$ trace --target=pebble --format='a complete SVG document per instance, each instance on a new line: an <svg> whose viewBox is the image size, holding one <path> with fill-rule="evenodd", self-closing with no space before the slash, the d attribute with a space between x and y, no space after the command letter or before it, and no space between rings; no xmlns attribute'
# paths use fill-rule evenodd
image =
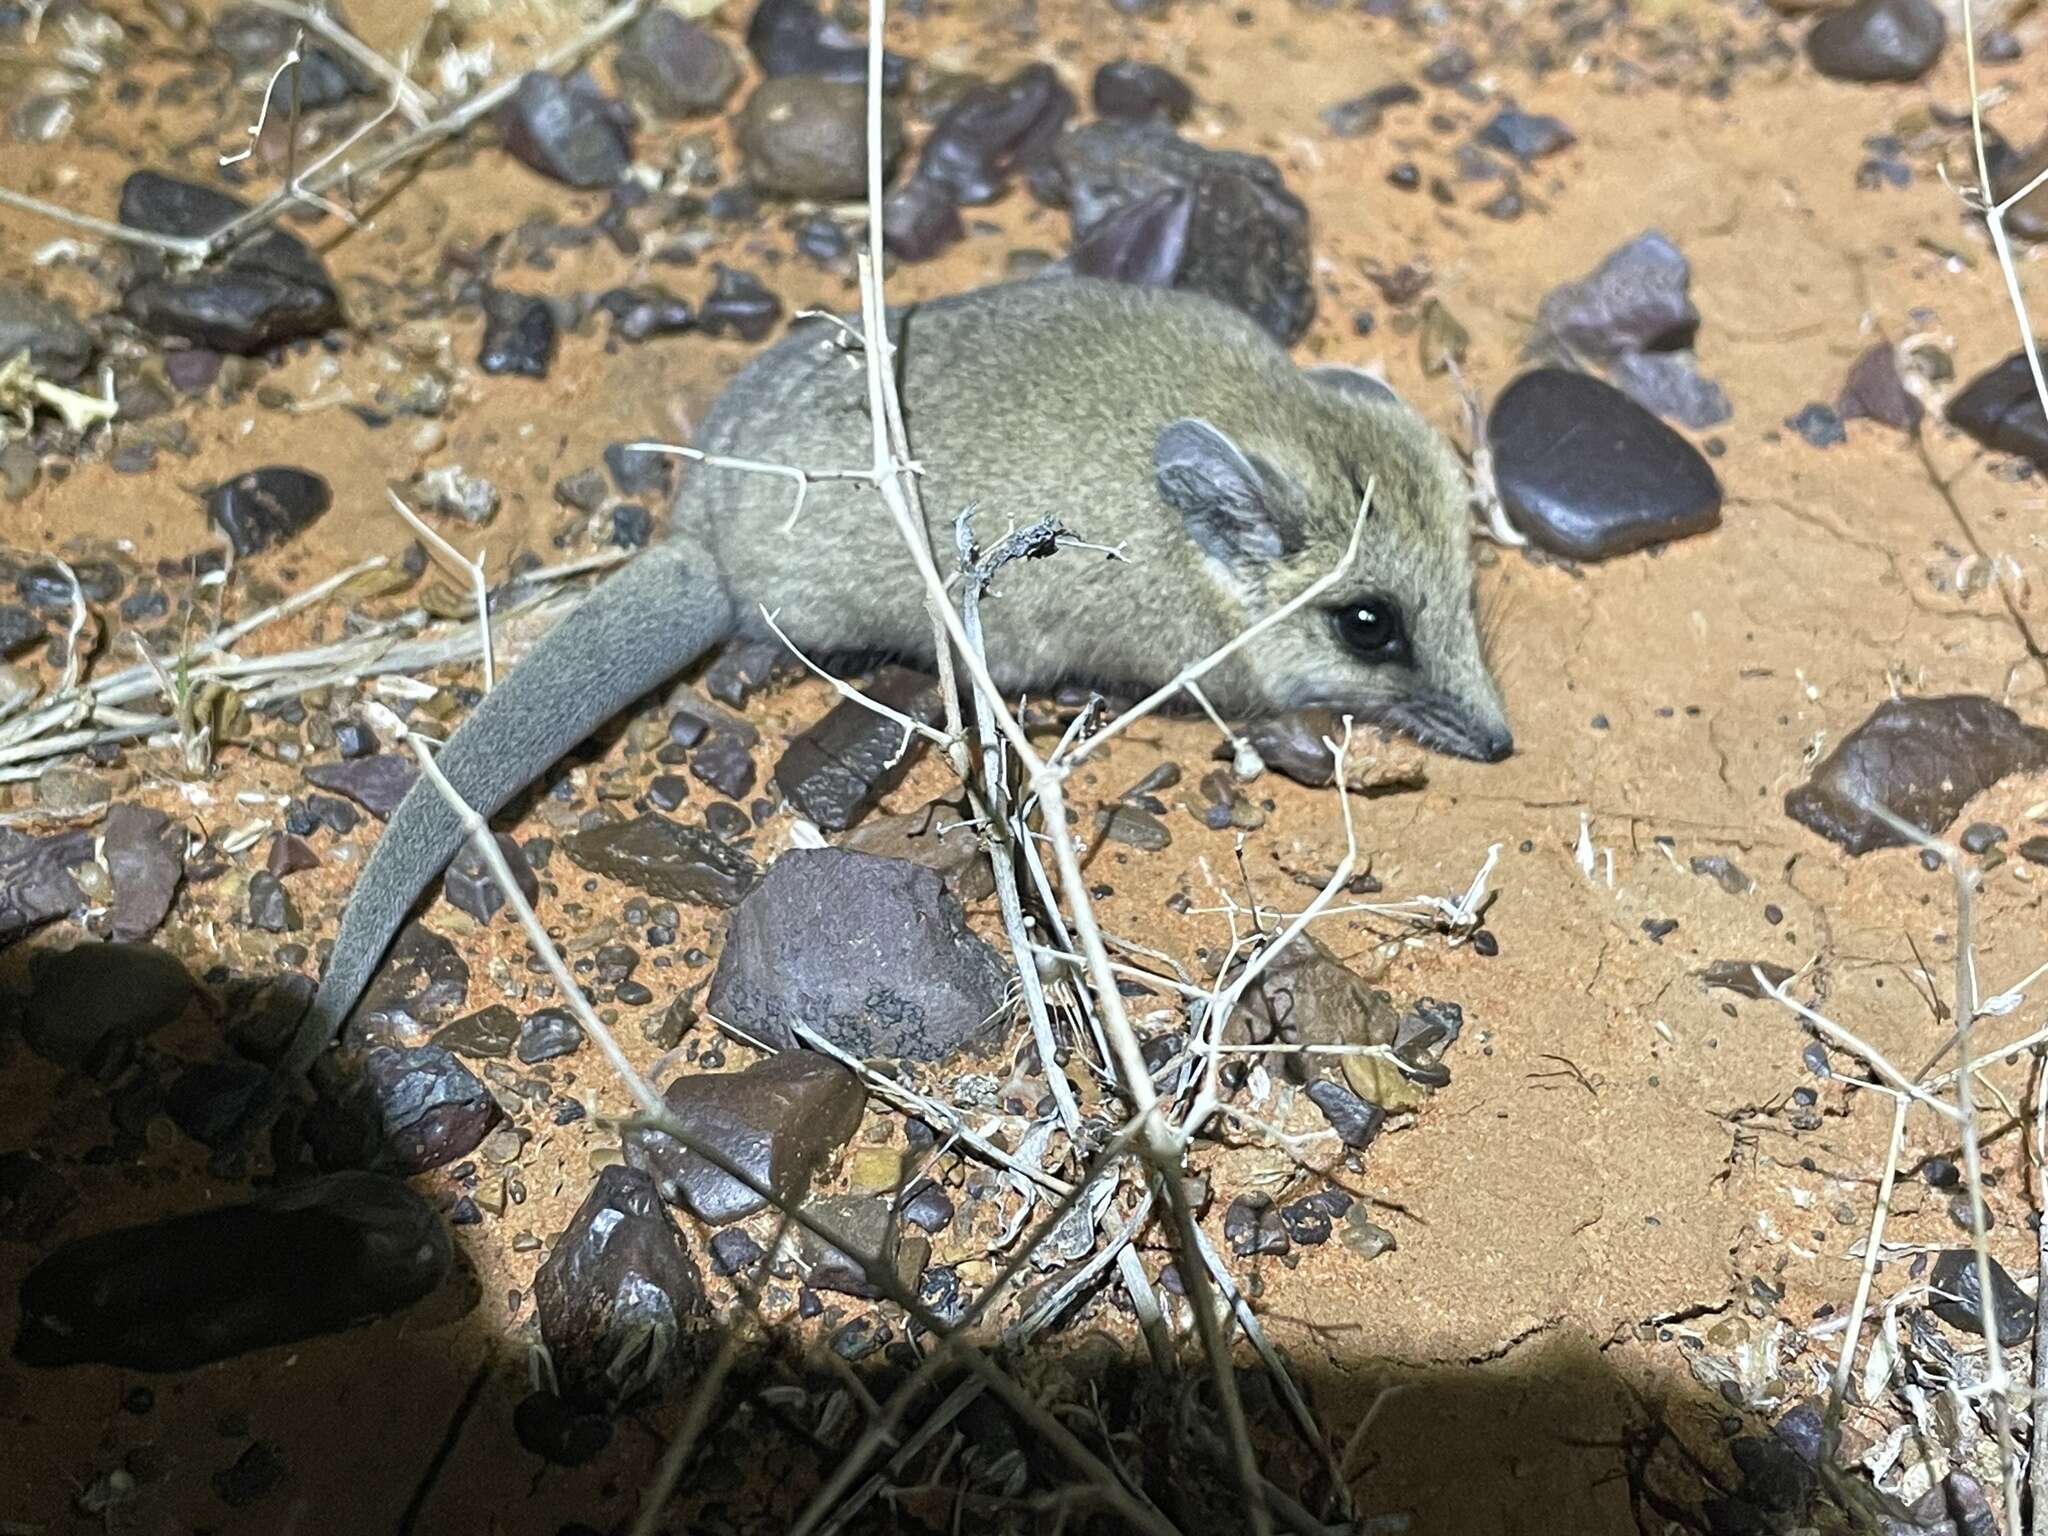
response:
<svg viewBox="0 0 2048 1536"><path fill-rule="evenodd" d="M909 1192L902 1206L903 1219L929 1234L935 1235L947 1229L955 1219L956 1212L954 1203L936 1183L926 1179Z"/></svg>
<svg viewBox="0 0 2048 1536"><path fill-rule="evenodd" d="M39 1056L67 1069L114 1067L126 1061L136 1042L176 1020L197 997L197 988L184 963L168 952L143 943L84 943L62 950L40 950L29 955L29 993L21 1005L20 1024L23 1040Z"/></svg>
<svg viewBox="0 0 2048 1536"><path fill-rule="evenodd" d="M838 1244L827 1242L806 1226L798 1235L799 1250L810 1266L807 1281L812 1288L871 1300L882 1295L883 1289L869 1278L871 1272L892 1275L902 1288L915 1293L931 1251L928 1239L919 1234L901 1235L888 1196L842 1195L807 1201L805 1212L842 1241Z"/></svg>
<svg viewBox="0 0 2048 1536"><path fill-rule="evenodd" d="M1478 68L1477 60L1471 52L1462 46L1450 45L1436 53L1424 66L1421 72L1423 79L1429 84L1440 87L1457 85L1469 78Z"/></svg>
<svg viewBox="0 0 2048 1536"><path fill-rule="evenodd" d="M762 340L773 330L783 311L782 301L750 273L718 263L712 290L700 308L699 323L705 333L714 337L732 335L749 342Z"/></svg>
<svg viewBox="0 0 2048 1536"><path fill-rule="evenodd" d="M1239 1257L1276 1256L1290 1252L1291 1244L1286 1227L1270 1197L1259 1193L1249 1193L1235 1198L1225 1212L1223 1226L1226 1241L1232 1252Z"/></svg>
<svg viewBox="0 0 2048 1536"><path fill-rule="evenodd" d="M2048 835L2038 835L2026 839L2019 844L2016 850L2020 857L2030 863L2048 868ZM4 929L0 929L0 933L4 933Z"/></svg>
<svg viewBox="0 0 2048 1536"><path fill-rule="evenodd" d="M613 58L613 73L623 93L655 116L668 119L686 119L720 112L740 81L740 65L727 44L715 34L662 6L644 12L624 33Z"/></svg>
<svg viewBox="0 0 2048 1536"><path fill-rule="evenodd" d="M1908 842L1862 807L1872 801L1933 836L1941 834L1972 798L2012 774L2048 768L2048 730L2030 726L2002 704L1978 695L1886 699L1815 767L1807 783L1788 791L1784 802L1787 815L1855 855Z"/></svg>
<svg viewBox="0 0 2048 1536"><path fill-rule="evenodd" d="M247 558L292 539L328 512L333 500L330 486L321 476L301 468L272 465L248 471L218 484L205 494L206 515L228 538L238 558Z"/></svg>
<svg viewBox="0 0 2048 1536"><path fill-rule="evenodd" d="M1740 897L1755 889L1755 883L1741 867L1723 855L1693 856L1689 862L1690 870L1696 875L1711 879L1727 894Z"/></svg>
<svg viewBox="0 0 2048 1536"><path fill-rule="evenodd" d="M504 896L491 871L472 843L466 840L443 876L442 894L450 904L479 922L488 922L504 904ZM539 900L539 882L523 851L508 835L494 832L493 839L524 899L531 905Z"/></svg>
<svg viewBox="0 0 2048 1536"><path fill-rule="evenodd" d="M1820 19L1806 35L1806 52L1816 72L1833 79L1863 83L1916 81L1926 75L1938 60L1946 40L1946 21L1931 0L1859 0Z"/></svg>
<svg viewBox="0 0 2048 1536"><path fill-rule="evenodd" d="M307 767L303 775L309 783L347 798L381 820L389 820L420 773L412 756L382 753Z"/></svg>
<svg viewBox="0 0 2048 1536"><path fill-rule="evenodd" d="M631 167L630 112L606 96L586 72L565 76L530 70L497 112L502 144L513 157L542 176L576 189L608 188Z"/></svg>
<svg viewBox="0 0 2048 1536"><path fill-rule="evenodd" d="M78 1205L80 1194L64 1176L33 1151L17 1150L0 1153L0 1242L40 1244L54 1232Z"/></svg>
<svg viewBox="0 0 2048 1536"><path fill-rule="evenodd" d="M561 504L586 513L596 512L604 504L607 494L604 473L594 468L590 468L562 478L554 484L552 495Z"/></svg>
<svg viewBox="0 0 2048 1536"><path fill-rule="evenodd" d="M295 806L287 815L288 828L304 836L324 827L344 837L352 832L361 822L360 814L346 801L331 795L309 794L301 806ZM304 825L296 824L302 816Z"/></svg>
<svg viewBox="0 0 2048 1536"><path fill-rule="evenodd" d="M445 464L422 472L415 481L427 505L438 514L456 518L471 527L482 527L494 517L500 504L499 490L490 480L469 472L460 464Z"/></svg>
<svg viewBox="0 0 2048 1536"><path fill-rule="evenodd" d="M833 267L844 261L852 251L852 241L845 227L829 216L819 214L803 221L795 233L796 248L803 254L824 267Z"/></svg>
<svg viewBox="0 0 2048 1536"><path fill-rule="evenodd" d="M481 1080L440 1044L409 1047L375 1046L365 1054L359 1079L349 1088L339 1120L324 1130L323 1161L333 1163L344 1145L367 1146L381 1166L398 1173L417 1174L451 1163L475 1150L500 1114L495 1100Z"/></svg>
<svg viewBox="0 0 2048 1536"><path fill-rule="evenodd" d="M279 879L266 871L258 871L249 880L247 904L247 919L249 926L260 931L277 933L297 931L302 925L302 918L295 904Z"/></svg>
<svg viewBox="0 0 2048 1536"><path fill-rule="evenodd" d="M1700 374L1696 357L1689 351L1624 353L1611 363L1608 376L1617 387L1646 409L1691 430L1701 430L1724 423L1732 417L1732 406L1720 384Z"/></svg>
<svg viewBox="0 0 2048 1536"><path fill-rule="evenodd" d="M748 25L746 44L767 77L804 76L834 82L864 84L867 78L867 47L863 36L822 15L814 0L760 0ZM894 94L902 88L909 67L906 58L885 51L882 75L885 93Z"/></svg>
<svg viewBox="0 0 2048 1536"><path fill-rule="evenodd" d="M1009 967L996 951L966 928L963 910L931 869L841 849L791 850L778 857L759 887L733 914L707 1001L711 1014L780 1049L797 1043L790 1024L801 1022L855 1057L943 1061L986 1040L1008 1014Z"/></svg>
<svg viewBox="0 0 2048 1536"><path fill-rule="evenodd" d="M1705 987L1730 991L1752 999L1760 999L1767 995L1757 979L1757 972L1772 986L1781 987L1795 974L1790 968L1770 961L1752 960L1717 960L1701 969L1698 974Z"/></svg>
<svg viewBox="0 0 2048 1536"><path fill-rule="evenodd" d="M994 877L987 854L971 822L971 814L965 806L937 799L915 811L896 816L864 819L846 839L843 846L857 851L920 864L936 872L957 900L970 904L994 893Z"/></svg>
<svg viewBox="0 0 2048 1536"><path fill-rule="evenodd" d="M625 441L610 443L603 452L603 460L614 484L623 495L650 495L664 500L669 494L669 483L674 456L657 451L635 448Z"/></svg>
<svg viewBox="0 0 2048 1536"><path fill-rule="evenodd" d="M1171 844L1169 827L1157 816L1136 806L1123 805L1099 809L1096 818L1097 837L1148 852L1161 851Z"/></svg>
<svg viewBox="0 0 2048 1536"><path fill-rule="evenodd" d="M1340 1240L1345 1247L1368 1261L1397 1250L1399 1243L1392 1232L1372 1222L1367 1215L1369 1206L1354 1206L1348 1213L1341 1227Z"/></svg>
<svg viewBox="0 0 2048 1536"><path fill-rule="evenodd" d="M521 1023L510 1008L502 1004L492 1004L476 1012L457 1019L439 1030L433 1038L433 1045L465 1057L487 1059L501 1059L509 1057L521 1035Z"/></svg>
<svg viewBox="0 0 2048 1536"><path fill-rule="evenodd" d="M757 773L747 736L733 730L716 728L690 755L689 764L692 773L702 782L731 799L737 800L745 797L755 784Z"/></svg>
<svg viewBox="0 0 2048 1536"><path fill-rule="evenodd" d="M1102 66L1093 78L1091 100L1098 117L1136 120L1159 117L1176 124L1185 120L1194 107L1194 93L1182 77L1161 66L1125 57Z"/></svg>
<svg viewBox="0 0 2048 1536"><path fill-rule="evenodd" d="M1786 418L1784 425L1797 434L1811 446L1822 449L1847 442L1847 434L1841 419L1833 409L1819 402L1810 402L1792 417Z"/></svg>
<svg viewBox="0 0 2048 1536"><path fill-rule="evenodd" d="M1988 448L2025 457L2037 467L2048 470L2048 421L2044 416L2025 353L2020 350L1977 377L1949 400L1946 410L1948 422Z"/></svg>
<svg viewBox="0 0 2048 1536"><path fill-rule="evenodd" d="M905 185L886 195L884 202L884 242L889 253L909 262L928 261L967 236L958 206L944 189L913 176Z"/></svg>
<svg viewBox="0 0 2048 1536"><path fill-rule="evenodd" d="M712 1233L707 1244L713 1274L731 1276L754 1268L766 1254L761 1244L742 1228L724 1228Z"/></svg>
<svg viewBox="0 0 2048 1536"><path fill-rule="evenodd" d="M1477 135L1477 143L1509 153L1524 162L1558 153L1575 143L1575 136L1563 122L1554 117L1525 113L1511 104L1498 112Z"/></svg>
<svg viewBox="0 0 2048 1536"><path fill-rule="evenodd" d="M544 298L498 289L486 289L484 296L485 323L477 363L485 374L547 378L557 348L558 328L552 308Z"/></svg>
<svg viewBox="0 0 2048 1536"><path fill-rule="evenodd" d="M1290 1241L1297 1246L1318 1246L1328 1241L1333 1232L1333 1221L1347 1213L1354 1203L1352 1197L1340 1190L1332 1189L1308 1196L1300 1200L1279 1208L1278 1214Z"/></svg>
<svg viewBox="0 0 2048 1536"><path fill-rule="evenodd" d="M581 1048L584 1036L581 1024L563 1008L544 1008L529 1016L520 1027L516 1048L517 1059L528 1065L535 1065L573 1054Z"/></svg>
<svg viewBox="0 0 2048 1536"><path fill-rule="evenodd" d="M1722 492L1717 477L1697 449L1640 405L1598 378L1545 367L1521 375L1496 400L1486 424L1497 486L1509 518L1532 542L1552 553L1592 562L1711 529L1719 525Z"/></svg>
<svg viewBox="0 0 2048 1536"><path fill-rule="evenodd" d="M655 284L643 287L610 289L597 300L597 308L612 317L612 337L631 344L637 344L651 338L681 334L695 328L696 312L688 301Z"/></svg>
<svg viewBox="0 0 2048 1536"><path fill-rule="evenodd" d="M1985 1332L1984 1305L1974 1249L1954 1248L1939 1253L1928 1276L1932 1295L1928 1307L1937 1317L1957 1330L1981 1336ZM2001 1344L2009 1347L2030 1337L2035 1323L2035 1304L1994 1257L1990 1262L1993 1314Z"/></svg>
<svg viewBox="0 0 2048 1536"><path fill-rule="evenodd" d="M117 940L132 941L145 938L162 924L185 873L186 828L161 811L126 803L110 808L101 832L101 856L112 879L113 895L109 916L111 931Z"/></svg>
<svg viewBox="0 0 2048 1536"><path fill-rule="evenodd" d="M1803 1514L1818 1486L1818 1477L1793 1445L1778 1436L1740 1436L1729 1443L1728 1451L1740 1475L1739 1499L1756 1509L1786 1516Z"/></svg>
<svg viewBox="0 0 2048 1536"><path fill-rule="evenodd" d="M613 1434L612 1420L602 1407L581 1396L574 1402L542 1389L528 1394L514 1407L513 1430L522 1447L553 1465L573 1468L588 1463L608 1447Z"/></svg>
<svg viewBox="0 0 2048 1536"><path fill-rule="evenodd" d="M831 1059L803 1049L775 1053L738 1072L689 1072L670 1085L663 1096L669 1111L691 1136L746 1172L757 1183L792 1199L834 1162L860 1126L865 1099L858 1077ZM679 1202L707 1224L726 1224L765 1209L770 1202L748 1185L661 1132L635 1130L624 1138L627 1162L656 1176L665 1197Z"/></svg>
<svg viewBox="0 0 2048 1536"><path fill-rule="evenodd" d="M1379 127L1388 108L1413 104L1421 99L1420 90L1404 81L1379 87L1326 108L1320 115L1322 123L1331 134L1339 138L1355 138L1367 135Z"/></svg>
<svg viewBox="0 0 2048 1536"><path fill-rule="evenodd" d="M1869 419L1909 435L1917 431L1924 414L1923 403L1907 389L1898 368L1896 351L1889 342L1879 341L1862 353L1848 371L1836 408L1843 419Z"/></svg>
<svg viewBox="0 0 2048 1536"><path fill-rule="evenodd" d="M700 1274L675 1223L646 1173L614 1164L601 1170L592 1188L535 1273L533 1299L541 1333L564 1392L610 1402L627 1400L687 1358L686 1339L708 1320L709 1310ZM657 1339L666 1347L648 1347Z"/></svg>
<svg viewBox="0 0 2048 1536"><path fill-rule="evenodd" d="M260 1114L272 1105L272 1072L250 1061L232 1060L195 1064L182 1071L165 1092L163 1108L181 1132L215 1151L238 1146L255 1129Z"/></svg>
<svg viewBox="0 0 2048 1536"><path fill-rule="evenodd" d="M1381 1107L1366 1103L1343 1082L1335 1078L1324 1078L1309 1084L1305 1092L1346 1147L1355 1152L1368 1148L1385 1124L1386 1112Z"/></svg>
<svg viewBox="0 0 2048 1536"><path fill-rule="evenodd" d="M1013 171L1043 163L1074 110L1074 99L1050 66L1042 63L1025 67L1000 85L978 85L963 93L938 121L922 148L917 175L923 180L944 190L955 203L972 207L991 203L1001 196Z"/></svg>
<svg viewBox="0 0 2048 1536"><path fill-rule="evenodd" d="M1614 383L1646 408L1694 429L1719 424L1732 414L1723 390L1701 374L1691 348L1701 319L1689 296L1690 266L1682 252L1662 232L1650 231L1614 250L1592 273L1551 290L1543 299L1526 350L1533 359L1570 366L1592 366L1607 370Z"/></svg>
<svg viewBox="0 0 2048 1536"><path fill-rule="evenodd" d="M163 361L167 382L182 395L202 394L213 385L221 371L223 360L220 353L206 348L186 348L165 353Z"/></svg>
<svg viewBox="0 0 2048 1536"><path fill-rule="evenodd" d="M1939 1483L1927 1489L1910 1507L1908 1512L1915 1523L1907 1530L1907 1536L2001 1536L2000 1518L1980 1484L1965 1471L1953 1470Z"/></svg>
<svg viewBox="0 0 2048 1536"><path fill-rule="evenodd" d="M1962 852L1969 854L1988 854L2009 836L2005 828L1992 821L1973 821L1962 830Z"/></svg>
<svg viewBox="0 0 2048 1536"><path fill-rule="evenodd" d="M140 277L123 294L123 310L139 327L154 334L175 336L222 353L256 354L297 338L318 335L341 322L339 295L322 262L296 236L275 227L218 262L179 276L142 264ZM220 191L142 170L125 180L119 198L118 221L129 226L190 238L206 237L248 210L248 205Z"/></svg>
<svg viewBox="0 0 2048 1536"><path fill-rule="evenodd" d="M68 384L78 379L91 362L95 351L94 338L67 305L16 286L0 284L0 364L26 351L34 374L58 384Z"/></svg>
<svg viewBox="0 0 2048 1536"><path fill-rule="evenodd" d="M925 753L923 738L914 736L907 744L901 727L862 704L842 698L816 723L792 740L773 771L773 782L783 798L825 831L843 831L852 827L905 777ZM881 669L863 693L881 704L930 726L943 714L935 680L924 673L893 666Z"/></svg>
<svg viewBox="0 0 2048 1536"><path fill-rule="evenodd" d="M405 924L358 1005L354 1017L367 1025L387 1024L410 1034L436 1026L465 1004L470 974L467 966L448 940L414 921Z"/></svg>
<svg viewBox="0 0 2048 1536"><path fill-rule="evenodd" d="M378 82L349 55L309 38L300 38L300 27L290 18L252 4L238 4L223 10L208 31L208 43L232 61L246 88L260 95L282 59L297 45L300 61L295 79L279 85L279 102L287 100L286 92L294 92L301 111L317 111L357 97L378 94Z"/></svg>
<svg viewBox="0 0 2048 1536"><path fill-rule="evenodd" d="M47 623L21 604L0 605L0 658L7 658L47 642L49 635Z"/></svg>
<svg viewBox="0 0 2048 1536"><path fill-rule="evenodd" d="M2048 166L2048 139L2038 141L2025 151L2012 150L1987 131L1987 159L1996 201L2005 202L2030 185ZM2010 206L2005 215L2005 228L2010 235L2033 243L2048 238L2048 184L2036 188Z"/></svg>
<svg viewBox="0 0 2048 1536"><path fill-rule="evenodd" d="M1325 741L1342 741L1344 732L1341 716L1332 709L1304 709L1263 717L1242 726L1243 734L1265 765L1293 781L1316 789L1334 783L1336 762ZM1351 751L1347 757L1348 783L1354 789L1378 791L1420 785L1425 774L1421 754L1384 737L1375 743L1368 734L1355 731ZM1215 756L1228 759L1234 751L1227 741L1218 748Z"/></svg>
<svg viewBox="0 0 2048 1536"><path fill-rule="evenodd" d="M850 200L863 196L866 188L866 92L863 84L826 82L799 76L766 79L755 89L739 116L736 134L750 180L757 188L774 196L825 202ZM902 129L894 108L885 103L881 132L885 183L904 147Z"/></svg>
<svg viewBox="0 0 2048 1536"><path fill-rule="evenodd" d="M738 806L723 802L713 802L706 806L703 815L704 827L714 836L729 843L747 835L753 829L745 813Z"/></svg>
<svg viewBox="0 0 2048 1536"><path fill-rule="evenodd" d="M709 833L650 813L629 821L572 833L561 841L562 850L579 867L666 900L725 908L736 906L760 882L760 871L751 859Z"/></svg>
<svg viewBox="0 0 2048 1536"><path fill-rule="evenodd" d="M432 1208L401 1181L378 1174L345 1172L265 1193L250 1202L101 1233L68 1243L37 1264L22 1282L15 1358L35 1368L95 1363L146 1371L185 1371L252 1351L343 1330L406 1309L438 1288L452 1265L452 1246Z"/></svg>
<svg viewBox="0 0 2048 1536"><path fill-rule="evenodd" d="M1292 344L1306 331L1315 307L1306 208L1286 187L1277 166L1262 157L1209 149L1178 135L1167 121L1104 120L1067 132L1055 149L1049 177L1070 206L1075 236L1086 237L1103 218L1163 191L1185 187L1193 196L1185 253L1174 278L1175 286L1205 293L1248 314L1283 343Z"/></svg>
<svg viewBox="0 0 2048 1536"><path fill-rule="evenodd" d="M76 829L37 839L10 827L0 826L0 944L8 943L46 922L84 906L86 897L67 870L93 861L93 836L90 829Z"/></svg>

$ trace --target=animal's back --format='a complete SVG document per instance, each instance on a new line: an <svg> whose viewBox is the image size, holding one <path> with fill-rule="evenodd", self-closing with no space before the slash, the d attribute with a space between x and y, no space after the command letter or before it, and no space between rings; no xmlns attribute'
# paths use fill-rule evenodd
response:
<svg viewBox="0 0 2048 1536"><path fill-rule="evenodd" d="M1138 680L1169 674L1233 628L1179 523L1157 502L1152 453L1161 426L1192 415L1255 437L1325 407L1302 383L1288 356L1244 316L1200 297L1071 277L1017 283L923 304L893 316L906 421L939 570L954 569L954 517L971 504L983 543L1044 517L1057 516L1082 539L1125 548L1123 563L1077 551L1008 571L988 612L990 659L1006 686L1040 686L1066 674ZM678 508L678 534L700 531L724 570L743 625L758 630L763 606L806 653L851 649L929 656L929 628L916 575L876 494L862 483L814 483L795 529L784 532L795 497L787 480L695 466ZM863 356L833 324L816 321L745 368L708 414L700 441L707 451L819 469L865 466L872 457Z"/></svg>

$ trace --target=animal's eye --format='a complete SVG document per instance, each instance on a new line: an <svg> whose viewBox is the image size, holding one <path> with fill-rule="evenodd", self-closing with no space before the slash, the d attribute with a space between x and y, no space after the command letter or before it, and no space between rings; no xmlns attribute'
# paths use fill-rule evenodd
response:
<svg viewBox="0 0 2048 1536"><path fill-rule="evenodd" d="M1363 659L1375 662L1396 662L1406 660L1407 638L1398 603L1388 598L1375 596L1347 604L1334 610L1336 628L1343 643Z"/></svg>

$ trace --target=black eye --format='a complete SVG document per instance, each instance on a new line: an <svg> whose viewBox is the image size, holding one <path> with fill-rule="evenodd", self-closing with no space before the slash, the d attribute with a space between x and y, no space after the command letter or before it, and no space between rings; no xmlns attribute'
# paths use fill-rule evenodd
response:
<svg viewBox="0 0 2048 1536"><path fill-rule="evenodd" d="M1407 660L1408 645L1399 605L1391 599L1375 596L1334 609L1335 624L1341 641L1363 659L1375 662L1399 662Z"/></svg>

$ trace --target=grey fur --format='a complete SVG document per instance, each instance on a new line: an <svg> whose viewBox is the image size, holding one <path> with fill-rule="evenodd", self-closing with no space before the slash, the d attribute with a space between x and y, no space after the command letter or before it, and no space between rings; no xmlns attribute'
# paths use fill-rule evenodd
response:
<svg viewBox="0 0 2048 1536"><path fill-rule="evenodd" d="M1297 367L1248 317L1194 294L1062 276L985 289L890 314L908 433L938 551L953 549L952 518L973 504L985 538L1054 515L1087 540L1123 548L1122 563L1078 552L1007 568L985 615L991 670L1005 691L1044 688L1064 678L1150 688L1220 647L1329 571L1346 548L1366 481L1377 484L1357 567L1327 595L1237 652L1203 681L1218 709L1239 717L1324 704L1404 729L1435 748L1494 760L1512 745L1474 620L1464 481L1444 442L1389 392ZM499 685L451 740L439 759L463 797L489 815L609 715L687 666L728 633L768 639L765 609L805 654L881 653L930 664L931 635L919 583L870 487L833 481L814 485L793 533L786 480L699 464L687 472L667 540L606 583ZM866 462L871 450L861 356L835 326L807 323L741 370L705 417L698 445L713 454L819 468ZM341 1026L412 903L460 845L459 825L424 782L405 798L359 881L290 1065L302 1069ZM1368 665L1341 646L1329 609L1367 596L1396 598L1408 619L1414 666ZM1264 510L1222 541L1213 514L1234 465L1251 467Z"/></svg>

